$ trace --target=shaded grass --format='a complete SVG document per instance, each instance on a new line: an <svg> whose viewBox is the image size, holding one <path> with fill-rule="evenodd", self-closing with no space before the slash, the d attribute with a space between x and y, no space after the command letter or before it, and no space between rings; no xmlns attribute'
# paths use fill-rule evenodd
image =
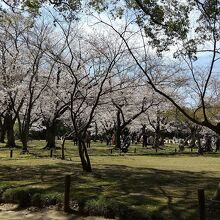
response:
<svg viewBox="0 0 220 220"><path fill-rule="evenodd" d="M8 156L8 151L2 147L0 153L0 176L1 180L0 187L3 191L7 188L21 187L26 188L40 188L44 194L58 193L62 194L64 190L64 186L63 182L65 174L72 174L71 197L73 200L92 199L102 196L113 199L142 213L149 213L153 219L183 219L192 220L197 219L197 190L200 186L206 189L206 194L210 199L218 185L220 171L219 154L207 154L204 156L199 156L195 153L191 154L189 148L185 154L176 154L172 155L176 146L170 145L159 155L155 155L155 151L150 149L144 149L139 145L131 146L129 153L119 156L119 152L115 151L111 154L107 147L99 143L93 144L89 152L91 156L91 161L93 165L93 173L85 173L81 171L81 167L77 151L77 146L73 146L73 142L67 141L66 148L67 158L72 160L60 161L60 150L54 151L54 158L48 158L49 152L41 149L45 143L44 141L33 141L29 143L30 151L30 155L20 155L20 150L19 148L14 151L14 156L11 160ZM138 149L135 155L133 149Z"/></svg>

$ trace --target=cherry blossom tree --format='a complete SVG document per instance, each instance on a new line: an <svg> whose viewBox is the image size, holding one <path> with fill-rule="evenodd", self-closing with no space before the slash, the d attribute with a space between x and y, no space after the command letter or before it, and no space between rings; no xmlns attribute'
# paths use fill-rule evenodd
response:
<svg viewBox="0 0 220 220"><path fill-rule="evenodd" d="M7 146L11 147L15 147L15 143L14 132L13 128L16 120L24 102L24 97L20 96L19 94L22 90L23 85L22 84L24 79L28 73L24 60L25 60L24 47L24 42L21 38L26 31L32 24L31 20L22 16L18 14L14 16L12 15L2 15L3 19L1 23L0 29L2 38L0 42L1 50L1 73L0 77L1 85L1 93L2 113L1 115L4 119L5 128L7 135Z"/></svg>
<svg viewBox="0 0 220 220"><path fill-rule="evenodd" d="M41 25L35 24L31 29L30 28L24 36L23 34L23 39L25 44L26 50L26 65L28 68L28 73L23 82L23 88L24 86L23 93L19 95L21 96L23 95L24 102L20 112L19 111L18 117L19 133L21 141L23 145L23 151L24 153L28 151L27 146L29 131L32 124L38 120L40 116L39 111L39 104L38 100L42 94L42 93L47 86L49 82L50 77L53 70L53 65L50 70L47 58L45 56L44 43L45 45L47 41L47 37L50 33L50 29L48 25Z"/></svg>
<svg viewBox="0 0 220 220"><path fill-rule="evenodd" d="M66 94L66 98L70 100L65 103L69 103L69 112L74 132L78 140L79 153L83 169L89 172L91 171L91 166L85 142L87 131L92 122L98 106L105 95L110 92L110 86L108 82L116 73L117 71L116 65L122 57L124 50L124 46L121 40L108 38L104 35L100 35L85 37L76 30L76 26L74 23L74 29L72 23L67 24L61 22L63 21L56 20L56 24L60 29L60 36L63 39L58 43L51 47L49 53L51 58L53 58L58 64L59 62L61 72L65 75L65 80L70 82L70 84L66 84L67 89ZM115 45L113 47L113 41Z"/></svg>

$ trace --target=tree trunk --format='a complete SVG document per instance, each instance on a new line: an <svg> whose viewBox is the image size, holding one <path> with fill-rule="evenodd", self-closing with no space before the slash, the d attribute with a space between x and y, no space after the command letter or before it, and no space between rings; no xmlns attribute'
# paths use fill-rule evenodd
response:
<svg viewBox="0 0 220 220"><path fill-rule="evenodd" d="M160 132L160 125L158 124L155 131L154 145L153 145L157 150L158 146L159 148L160 142L159 140L161 135Z"/></svg>
<svg viewBox="0 0 220 220"><path fill-rule="evenodd" d="M5 139L6 131L3 127L1 130L0 139L0 143L5 143Z"/></svg>
<svg viewBox="0 0 220 220"><path fill-rule="evenodd" d="M12 119L12 115L11 114L7 114L5 118L5 122L6 128L5 126L7 136L7 140L6 147L8 147L12 148L16 147L15 141L14 130L14 125L15 121Z"/></svg>
<svg viewBox="0 0 220 220"><path fill-rule="evenodd" d="M64 136L64 138L60 140L62 141L61 148L61 159L64 160L65 160L65 143L66 139Z"/></svg>
<svg viewBox="0 0 220 220"><path fill-rule="evenodd" d="M121 146L121 139L120 141L121 135L121 125L120 127L121 123L120 116L120 111L118 111L117 114L117 123L115 131L115 144L116 142L115 146L116 148L120 148Z"/></svg>
<svg viewBox="0 0 220 220"><path fill-rule="evenodd" d="M3 123L1 119L0 120L0 132L1 130L0 135L0 143L5 143L6 128L5 125L5 117L3 120Z"/></svg>
<svg viewBox="0 0 220 220"><path fill-rule="evenodd" d="M121 139L120 141L121 135L121 131L120 127L117 127L116 130L115 141L116 145L115 146L116 148L120 148L121 146Z"/></svg>
<svg viewBox="0 0 220 220"><path fill-rule="evenodd" d="M199 136L199 134L197 138L198 144L198 153L202 155L203 154L203 150L201 145L201 141Z"/></svg>
<svg viewBox="0 0 220 220"><path fill-rule="evenodd" d="M153 145L155 148L157 152L158 147L159 149L160 141L161 131L160 127L160 123L161 119L159 114L159 110L157 113L157 117L156 124L157 122L155 132L154 143Z"/></svg>
<svg viewBox="0 0 220 220"><path fill-rule="evenodd" d="M46 149L55 149L56 147L55 141L56 133L55 125L53 123L52 125L46 126L46 141L47 143L45 147L43 148Z"/></svg>
<svg viewBox="0 0 220 220"><path fill-rule="evenodd" d="M23 131L23 135L22 133L20 139L22 143L22 153L24 154L29 152L28 149L27 142L28 144L28 131Z"/></svg>
<svg viewBox="0 0 220 220"><path fill-rule="evenodd" d="M13 125L9 125L11 126L8 126L7 130L6 134L7 132L7 140L6 147L12 148L16 147L14 133Z"/></svg>
<svg viewBox="0 0 220 220"><path fill-rule="evenodd" d="M92 172L92 170L89 156L87 150L86 145L84 140L80 139L78 140L79 142L78 141L79 145L79 155L80 157L83 170L87 172Z"/></svg>
<svg viewBox="0 0 220 220"><path fill-rule="evenodd" d="M190 127L191 134L190 134L191 136L191 140L189 146L191 149L195 147L196 139L196 127L194 126L192 127Z"/></svg>

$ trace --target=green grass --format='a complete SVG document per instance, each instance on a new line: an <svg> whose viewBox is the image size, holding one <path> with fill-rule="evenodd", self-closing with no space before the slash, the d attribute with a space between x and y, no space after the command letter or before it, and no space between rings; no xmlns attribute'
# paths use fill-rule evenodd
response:
<svg viewBox="0 0 220 220"><path fill-rule="evenodd" d="M62 194L64 190L63 178L65 174L72 174L71 195L72 200L93 199L103 195L136 210L142 213L147 213L152 216L152 219L193 220L197 219L197 189L201 187L205 188L206 192L207 198L211 198L220 180L220 165L219 160L220 154L209 153L199 157L196 152L191 153L188 148L185 152L180 154L175 152L176 145L169 145L156 153L153 149L143 149L140 145L130 146L128 154L120 154L114 149L112 155L104 143L92 143L89 151L93 168L93 173L86 173L82 171L78 154L77 147L70 141L66 141L66 161L61 160L61 151L57 142L58 149L56 151L53 158L49 158L49 151L43 150L42 149L46 141L30 141L29 146L30 154L26 155L21 155L20 142L13 153L13 158L9 158L9 150L0 145L0 179L1 177L0 188L3 191L8 188L14 188L18 187L29 188L39 188L45 194ZM136 153L133 152L136 147Z"/></svg>

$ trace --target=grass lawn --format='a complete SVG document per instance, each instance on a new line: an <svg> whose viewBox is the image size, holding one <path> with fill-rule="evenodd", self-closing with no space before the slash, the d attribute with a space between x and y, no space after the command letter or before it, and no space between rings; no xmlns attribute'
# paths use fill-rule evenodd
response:
<svg viewBox="0 0 220 220"><path fill-rule="evenodd" d="M188 148L183 154L175 153L175 145L167 145L164 150L159 150L156 154L155 150L149 149L144 149L139 145L131 146L128 153L119 155L119 152L113 150L112 155L107 146L103 143L92 143L89 152L93 169L93 173L86 173L82 172L77 150L71 141L66 141L66 161L60 160L61 150L58 148L53 154L53 158L49 158L49 152L42 149L45 143L44 141L32 141L29 143L30 149L30 154L21 156L19 147L13 153L13 158L9 158L9 150L0 145L0 189L4 190L11 187L21 187L41 188L43 193L52 193L57 192L62 194L64 189L63 178L64 174L72 174L71 193L71 197L76 200L92 198L102 195L111 198L137 210L140 212L147 213L154 219L163 220L180 220L184 219L189 220L193 220L198 219L197 214L197 189L201 187L205 188L207 198L211 198L220 180L220 154L207 154L203 156L198 156L195 151L191 153ZM134 152L136 147L136 154Z"/></svg>

